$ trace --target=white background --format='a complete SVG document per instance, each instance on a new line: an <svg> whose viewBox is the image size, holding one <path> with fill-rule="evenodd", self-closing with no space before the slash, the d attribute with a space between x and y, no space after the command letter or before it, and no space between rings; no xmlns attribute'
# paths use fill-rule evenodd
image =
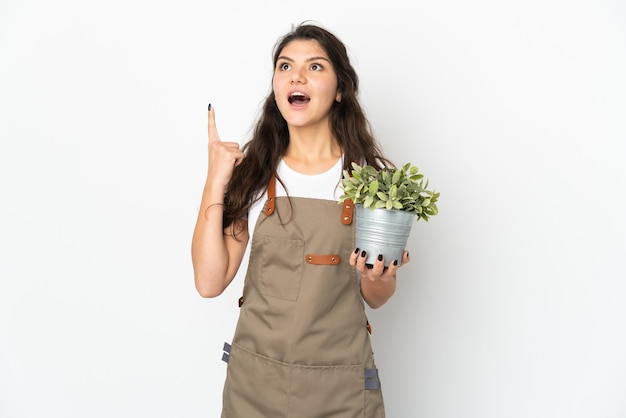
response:
<svg viewBox="0 0 626 418"><path fill-rule="evenodd" d="M626 234L624 197L626 186L626 5L618 0L472 1L249 1L87 1L1 0L0 9L0 418L64 417L219 417L225 363L220 362L222 343L232 338L244 274L218 299L202 299L194 289L189 247L206 171L206 106L213 103L222 138L244 142L270 85L272 46L291 25L312 18L332 30L346 43L361 78L362 103L388 155L397 163L414 162L441 194L439 217L414 225L408 247L413 260L401 270L397 294L385 307L370 313L375 355L381 374L389 418L623 418L626 414Z"/></svg>

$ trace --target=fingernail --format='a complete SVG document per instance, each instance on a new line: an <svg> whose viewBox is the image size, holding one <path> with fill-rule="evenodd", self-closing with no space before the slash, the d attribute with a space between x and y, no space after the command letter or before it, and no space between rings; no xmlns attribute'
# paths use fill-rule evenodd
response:
<svg viewBox="0 0 626 418"><path fill-rule="evenodd" d="M358 247L357 247L354 252L356 254L358 254L360 250Z"/></svg>
<svg viewBox="0 0 626 418"><path fill-rule="evenodd" d="M361 257L365 257L366 255L366 251L362 251L361 253Z"/></svg>
<svg viewBox="0 0 626 418"><path fill-rule="evenodd" d="M384 255L380 254L378 256L378 261L382 261L383 260L383 256Z"/></svg>
<svg viewBox="0 0 626 418"><path fill-rule="evenodd" d="M398 265L398 260L394 260L393 265L396 266Z"/></svg>
<svg viewBox="0 0 626 418"><path fill-rule="evenodd" d="M211 109L211 105L209 102L208 107L208 111L212 110Z"/></svg>

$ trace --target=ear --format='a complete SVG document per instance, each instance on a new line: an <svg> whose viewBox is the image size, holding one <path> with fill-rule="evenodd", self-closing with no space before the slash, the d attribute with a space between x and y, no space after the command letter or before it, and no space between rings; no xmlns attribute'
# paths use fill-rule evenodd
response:
<svg viewBox="0 0 626 418"><path fill-rule="evenodd" d="M336 97L335 100L337 103L340 103L342 99L342 95L340 91L337 91Z"/></svg>

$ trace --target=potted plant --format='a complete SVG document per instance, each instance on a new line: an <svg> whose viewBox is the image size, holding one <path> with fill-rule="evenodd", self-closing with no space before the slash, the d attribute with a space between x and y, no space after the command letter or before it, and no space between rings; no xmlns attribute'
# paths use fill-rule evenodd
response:
<svg viewBox="0 0 626 418"><path fill-rule="evenodd" d="M414 165L407 163L400 168L388 167L378 170L369 165L361 166L353 161L351 172L343 170L342 188L343 194L339 199L339 204L350 199L355 206L356 232L356 247L367 252L366 264L373 264L380 253L384 256L385 267L395 260L401 261L413 222L421 220L427 221L438 213L437 201L440 193L428 189L428 182Z"/></svg>

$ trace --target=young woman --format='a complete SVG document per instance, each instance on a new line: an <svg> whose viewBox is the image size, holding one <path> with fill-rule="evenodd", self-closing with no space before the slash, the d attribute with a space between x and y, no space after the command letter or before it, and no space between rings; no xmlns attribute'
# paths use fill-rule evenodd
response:
<svg viewBox="0 0 626 418"><path fill-rule="evenodd" d="M365 264L366 252L355 248L351 205L338 205L342 169L349 169L352 160L378 167L391 164L383 155L358 100L358 77L349 60L345 46L335 35L316 25L302 24L280 39L274 49L272 91L266 100L250 141L241 150L236 142L221 142L216 127L214 109L209 105L208 119L209 155L208 173L192 243L192 255L196 288L203 297L219 296L236 275L249 242L251 250L240 307L240 316L232 344L226 344L224 358L228 365L223 397L223 417L384 417L384 409L379 378L372 354L363 300L373 309L382 306L395 292L397 268L409 261L408 252L385 268L381 255L373 266Z"/></svg>

